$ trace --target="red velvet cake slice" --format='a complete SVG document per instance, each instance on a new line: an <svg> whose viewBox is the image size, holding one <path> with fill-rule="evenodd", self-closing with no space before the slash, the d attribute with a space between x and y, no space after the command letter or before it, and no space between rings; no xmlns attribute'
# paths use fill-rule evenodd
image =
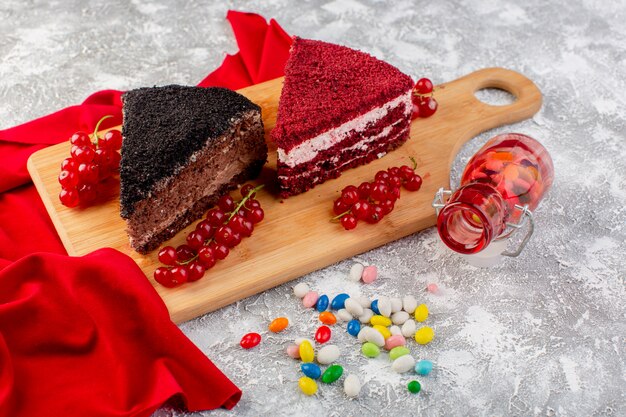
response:
<svg viewBox="0 0 626 417"><path fill-rule="evenodd" d="M271 136L278 146L278 183L283 197L299 194L331 178L338 178L343 170L367 163L402 145L408 139L412 109L411 95L414 81L394 67L363 52L320 41L302 39L295 37L285 69L285 78L278 109L277 122Z"/></svg>

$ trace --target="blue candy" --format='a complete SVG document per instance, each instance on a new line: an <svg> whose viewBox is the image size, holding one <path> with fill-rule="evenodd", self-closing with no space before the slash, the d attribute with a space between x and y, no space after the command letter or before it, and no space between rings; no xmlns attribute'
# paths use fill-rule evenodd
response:
<svg viewBox="0 0 626 417"><path fill-rule="evenodd" d="M316 309L320 312L326 311L329 305L329 298L327 295L323 295L321 296L320 296L316 304Z"/></svg>
<svg viewBox="0 0 626 417"><path fill-rule="evenodd" d="M355 319L352 320L347 323L347 332L351 335L356 337L360 331L361 329L361 324L359 320Z"/></svg>
<svg viewBox="0 0 626 417"><path fill-rule="evenodd" d="M371 310L377 315L381 315L381 314L378 308L378 300L373 300L371 304Z"/></svg>
<svg viewBox="0 0 626 417"><path fill-rule="evenodd" d="M316 364L312 363L308 362L310 363L302 363L301 368L301 369L305 376L310 377L308 378L316 379L320 378L321 374L321 370L319 366Z"/></svg>
<svg viewBox="0 0 626 417"><path fill-rule="evenodd" d="M420 360L415 366L415 372L420 375L424 375L423 376L427 375L431 372L433 368L433 364L431 361L427 360Z"/></svg>
<svg viewBox="0 0 626 417"><path fill-rule="evenodd" d="M351 297L348 294L342 293L334 297L331 303L331 309L336 310L342 309L345 308L345 300Z"/></svg>

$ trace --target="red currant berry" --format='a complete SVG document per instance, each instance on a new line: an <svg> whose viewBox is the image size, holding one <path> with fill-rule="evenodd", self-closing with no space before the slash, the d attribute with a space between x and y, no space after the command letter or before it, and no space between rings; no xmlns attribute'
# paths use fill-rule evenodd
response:
<svg viewBox="0 0 626 417"><path fill-rule="evenodd" d="M67 207L76 207L79 203L79 195L77 189L71 188L73 189L62 189L59 195L60 203Z"/></svg>
<svg viewBox="0 0 626 417"><path fill-rule="evenodd" d="M236 232L233 231L233 232L228 242L227 241L227 245L229 248L233 248L235 247L241 243L242 237L240 233Z"/></svg>
<svg viewBox="0 0 626 417"><path fill-rule="evenodd" d="M170 288L176 286L176 283L172 279L172 274L170 269L165 267L158 267L154 273L154 279L160 284L166 287Z"/></svg>
<svg viewBox="0 0 626 417"><path fill-rule="evenodd" d="M396 187L390 187L388 192L387 195L387 199L392 201L393 202L394 202L401 197L400 196L401 191L400 186Z"/></svg>
<svg viewBox="0 0 626 417"><path fill-rule="evenodd" d="M376 201L381 201L387 199L387 196L389 188L385 183L381 182L375 182L372 188L371 194L371 198Z"/></svg>
<svg viewBox="0 0 626 417"><path fill-rule="evenodd" d="M415 175L415 170L410 167L406 165L404 165L400 167L400 177L405 180L409 179L410 178Z"/></svg>
<svg viewBox="0 0 626 417"><path fill-rule="evenodd" d="M218 227L222 225L226 219L226 217L225 212L218 208L214 208L208 212L206 217L209 223L213 226Z"/></svg>
<svg viewBox="0 0 626 417"><path fill-rule="evenodd" d="M115 151L114 150L111 154L109 166L113 172L118 172L119 170L120 163L121 159L121 156L119 152Z"/></svg>
<svg viewBox="0 0 626 417"><path fill-rule="evenodd" d="M394 208L394 202L391 200L385 200L379 203L382 210L383 215L386 215L392 212Z"/></svg>
<svg viewBox="0 0 626 417"><path fill-rule="evenodd" d="M400 187L402 184L402 178L398 175L390 175L390 176L388 180L388 184L392 187Z"/></svg>
<svg viewBox="0 0 626 417"><path fill-rule="evenodd" d="M245 218L242 223L241 228L239 232L242 236L246 237L250 237L252 235L254 228L254 223L250 220L246 218Z"/></svg>
<svg viewBox="0 0 626 417"><path fill-rule="evenodd" d="M254 199L251 198L251 199L246 200L245 204L244 202L244 207L250 210L251 209L256 208L260 208L261 206L260 202L258 200Z"/></svg>
<svg viewBox="0 0 626 417"><path fill-rule="evenodd" d="M214 251L215 256L218 260L222 260L226 258L227 257L229 253L229 249L226 245L216 244L212 244L211 248L212 247Z"/></svg>
<svg viewBox="0 0 626 417"><path fill-rule="evenodd" d="M414 120L420 117L419 108L418 104L414 101L412 104L412 107L411 120Z"/></svg>
<svg viewBox="0 0 626 417"><path fill-rule="evenodd" d="M400 168L398 167L391 167L386 171L388 172L390 176L399 176L400 174Z"/></svg>
<svg viewBox="0 0 626 417"><path fill-rule="evenodd" d="M378 223L384 216L383 210L381 206L376 204L374 205L373 205L368 216L366 220L367 223L374 224Z"/></svg>
<svg viewBox="0 0 626 417"><path fill-rule="evenodd" d="M171 280L174 285L179 285L184 283L189 280L189 270L187 266L175 266L170 269L171 275Z"/></svg>
<svg viewBox="0 0 626 417"><path fill-rule="evenodd" d="M232 238L233 231L232 230L229 226L225 225L219 227L216 232L214 238L217 243L223 245L227 245L228 247L228 244Z"/></svg>
<svg viewBox="0 0 626 417"><path fill-rule="evenodd" d="M66 170L62 170L59 175L58 180L63 188L68 189L75 188L78 184L78 176L75 172Z"/></svg>
<svg viewBox="0 0 626 417"><path fill-rule="evenodd" d="M419 175L415 174L413 176L406 180L404 184L404 188L410 191L418 191L421 187L422 183L422 179Z"/></svg>
<svg viewBox="0 0 626 417"><path fill-rule="evenodd" d="M188 246L197 251L198 250L204 245L204 240L205 240L202 234L196 231L193 231L187 235L186 241Z"/></svg>
<svg viewBox="0 0 626 417"><path fill-rule="evenodd" d="M241 233L242 229L244 228L243 223L245 221L245 217L239 215L239 214L235 214L227 224L233 231L237 233Z"/></svg>
<svg viewBox="0 0 626 417"><path fill-rule="evenodd" d="M73 145L70 152L72 157L76 162L81 163L87 163L92 162L95 156L95 151L92 147L80 146Z"/></svg>
<svg viewBox="0 0 626 417"><path fill-rule="evenodd" d="M414 89L418 94L428 94L432 92L433 90L433 84L430 79L426 78L420 78L416 83Z"/></svg>
<svg viewBox="0 0 626 417"><path fill-rule="evenodd" d="M78 167L78 163L75 162L73 158L69 157L69 158L64 159L61 165L61 170L71 171L75 171Z"/></svg>
<svg viewBox="0 0 626 417"><path fill-rule="evenodd" d="M426 97L421 100L418 104L420 115L420 117L425 118L432 116L436 112L438 105L437 101L432 97Z"/></svg>
<svg viewBox="0 0 626 417"><path fill-rule="evenodd" d="M189 246L185 244L181 245L176 248L177 257L177 261L180 262L186 262L188 261L196 255L196 252Z"/></svg>
<svg viewBox="0 0 626 417"><path fill-rule="evenodd" d="M75 133L70 137L70 144L82 147L88 146L92 146L92 143L89 135L83 131L79 131Z"/></svg>
<svg viewBox="0 0 626 417"><path fill-rule="evenodd" d="M104 135L98 142L98 147L103 148L109 149L117 151L117 150L121 149L122 143L122 136L120 130L108 130Z"/></svg>
<svg viewBox="0 0 626 417"><path fill-rule="evenodd" d="M92 163L80 163L77 171L79 182L82 184L94 184L98 183L100 177L99 170L97 165Z"/></svg>
<svg viewBox="0 0 626 417"><path fill-rule="evenodd" d="M375 175L375 181L377 182L381 182L385 183L388 182L390 176L388 172L386 171L378 171Z"/></svg>
<svg viewBox="0 0 626 417"><path fill-rule="evenodd" d="M92 203L96 200L97 196L96 184L84 184L78 189L80 202L83 204L87 205Z"/></svg>
<svg viewBox="0 0 626 417"><path fill-rule="evenodd" d="M218 207L223 211L226 213L233 211L235 208L235 203L233 198L229 195L224 195L218 199Z"/></svg>
<svg viewBox="0 0 626 417"><path fill-rule="evenodd" d="M253 190L255 187L251 184L245 184L245 185L241 187L240 192L242 197L244 198L248 196ZM250 194L250 198L254 198L256 196L256 192L251 195Z"/></svg>
<svg viewBox="0 0 626 417"><path fill-rule="evenodd" d="M246 213L246 218L250 220L254 224L256 224L260 222L264 219L264 212L262 208L255 208Z"/></svg>
<svg viewBox="0 0 626 417"><path fill-rule="evenodd" d="M357 187L351 185L347 187L342 190L342 194L340 198L344 204L346 206L349 208L356 203L359 199L359 195Z"/></svg>
<svg viewBox="0 0 626 417"><path fill-rule="evenodd" d="M355 216L357 220L366 220L368 215L369 215L371 206L367 201L362 200L360 201L359 201L353 206L352 211Z"/></svg>
<svg viewBox="0 0 626 417"><path fill-rule="evenodd" d="M197 224L195 229L197 233L201 234L205 241L206 240L212 238L216 230L216 227L211 225L208 220L203 220Z"/></svg>
<svg viewBox="0 0 626 417"><path fill-rule="evenodd" d="M188 272L189 270L188 278L188 282L193 282L198 280L202 278L204 275L206 269L202 263L200 261L196 260L188 265Z"/></svg>
<svg viewBox="0 0 626 417"><path fill-rule="evenodd" d="M176 249L171 246L166 246L161 249L158 253L158 258L161 263L168 266L175 265L177 260L177 256Z"/></svg>
<svg viewBox="0 0 626 417"><path fill-rule="evenodd" d="M368 199L370 195L372 186L369 182L364 182L359 185L358 189L359 197L364 200Z"/></svg>
<svg viewBox="0 0 626 417"><path fill-rule="evenodd" d="M95 150L94 162L100 166L98 167L112 166L112 160L114 151L104 148L99 148Z"/></svg>
<svg viewBox="0 0 626 417"><path fill-rule="evenodd" d="M204 246L199 250L198 254L198 258L205 268L206 269L210 269L215 265L217 260L215 250L213 246Z"/></svg>
<svg viewBox="0 0 626 417"><path fill-rule="evenodd" d="M339 215L346 212L349 208L344 202L342 198L341 197L334 201L333 208L333 212L337 215Z"/></svg>
<svg viewBox="0 0 626 417"><path fill-rule="evenodd" d="M341 223L345 230L351 230L357 227L357 218L351 214L347 214L341 218Z"/></svg>

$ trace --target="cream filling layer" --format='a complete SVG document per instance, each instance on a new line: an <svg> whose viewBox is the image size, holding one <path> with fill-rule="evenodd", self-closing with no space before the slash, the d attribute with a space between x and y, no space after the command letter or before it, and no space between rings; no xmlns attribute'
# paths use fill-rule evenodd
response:
<svg viewBox="0 0 626 417"><path fill-rule="evenodd" d="M317 170L309 170L295 175L289 176L283 176L281 175L277 177L282 180L291 180L304 177L307 177L318 172ZM347 148L343 151L346 151L357 148L364 150L368 150L369 146L368 144L376 139L367 139L356 144L349 148ZM343 163L334 169L341 170L345 166L349 164L355 160L363 157L363 155L360 155L353 158L343 162ZM406 129L402 130L390 138L390 140L394 140L404 133ZM379 159L386 155L386 152L381 152L377 154L377 158ZM336 156L333 162L337 162L339 160L339 156ZM382 132L376 138L384 136ZM387 135L391 130L390 126L388 131L387 129ZM313 182L317 181L320 178L315 178ZM399 121L393 124L395 125L401 121Z"/></svg>
<svg viewBox="0 0 626 417"><path fill-rule="evenodd" d="M404 93L381 106L374 109L333 129L327 131L317 136L298 145L287 152L279 148L277 152L279 161L292 168L298 165L309 161L315 158L319 152L331 148L349 137L354 132L360 132L365 130L371 124L383 118L393 109L402 104L405 106L405 115L410 115L412 110L411 89L408 92Z"/></svg>

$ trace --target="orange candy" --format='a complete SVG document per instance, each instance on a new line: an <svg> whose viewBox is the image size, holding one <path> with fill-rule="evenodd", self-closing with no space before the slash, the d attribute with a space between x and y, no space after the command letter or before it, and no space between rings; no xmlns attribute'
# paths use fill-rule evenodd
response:
<svg viewBox="0 0 626 417"><path fill-rule="evenodd" d="M322 312L319 316L319 320L323 323L328 325L332 325L336 323L338 321L337 320L334 314L328 311L324 311L326 312Z"/></svg>
<svg viewBox="0 0 626 417"><path fill-rule="evenodd" d="M268 327L271 332L277 333L282 331L287 327L289 323L287 318L285 317L280 317L275 319L270 323Z"/></svg>

